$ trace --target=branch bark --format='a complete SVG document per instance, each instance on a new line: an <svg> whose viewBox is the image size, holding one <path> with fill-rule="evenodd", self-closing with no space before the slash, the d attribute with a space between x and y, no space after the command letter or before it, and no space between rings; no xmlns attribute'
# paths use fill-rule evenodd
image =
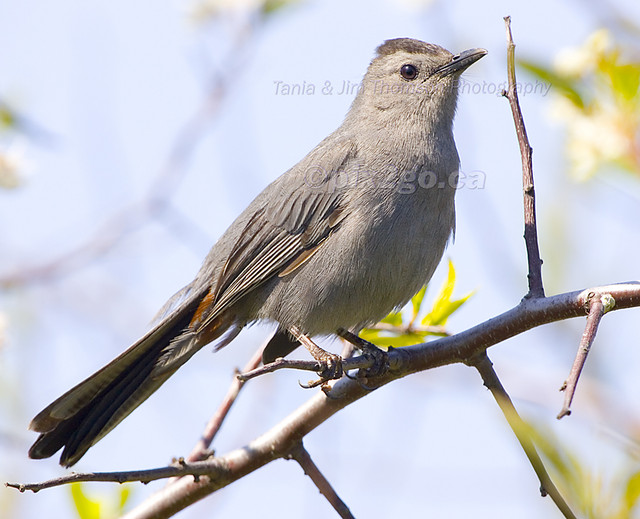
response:
<svg viewBox="0 0 640 519"><path fill-rule="evenodd" d="M235 402L246 380L241 379L237 371L235 375L226 395L218 410L210 419L200 439L189 455L186 459L187 462L199 461L208 458L212 453L209 448L214 438L228 414L232 406ZM260 364L264 345L258 348L243 370L244 373L255 369Z"/></svg>
<svg viewBox="0 0 640 519"><path fill-rule="evenodd" d="M585 330L582 336L576 357L569 376L561 388L561 391L565 391L565 398L563 406L557 417L559 419L571 414L570 407L577 387L577 383L596 335L600 321L606 312L612 309L615 304L615 300L610 294L606 294L597 296L593 294L594 297L589 298L588 305L589 305L588 314Z"/></svg>
<svg viewBox="0 0 640 519"><path fill-rule="evenodd" d="M540 482L540 488L542 496L549 495L558 508L566 519L578 519L572 511L552 481L533 443L526 424L519 415L508 394L502 385L496 373L488 356L483 352L468 363L476 368L482 377L484 384L491 392L524 451Z"/></svg>
<svg viewBox="0 0 640 519"><path fill-rule="evenodd" d="M184 475L198 475L197 479L184 477L162 489L126 515L126 519L156 518L169 517L206 496L276 459L288 456L304 436L342 409L371 392L357 381L345 377L337 381L329 382L330 392L319 391L307 402L270 430L247 445L221 456L198 462L180 464L160 469L122 473L72 475L75 481L144 481ZM616 300L615 310L640 306L640 281L585 289L544 298L524 299L514 308L465 331L426 343L388 351L390 370L383 376L370 380L378 387L410 374L458 362L468 363L476 356L483 353L487 348L540 325L584 315L585 306L591 298L609 294ZM23 491L28 490L36 491L69 482L57 480L48 482L24 485L17 483L7 484Z"/></svg>
<svg viewBox="0 0 640 519"><path fill-rule="evenodd" d="M528 271L529 293L524 297L545 297L541 270L542 262L540 255L538 242L535 203L535 194L532 161L533 150L529 142L518 98L515 68L515 45L512 36L510 23L512 19L508 16L504 18L507 35L507 61L508 89L501 94L508 99L512 112L518 141L521 154L524 204L524 236L528 260Z"/></svg>
<svg viewBox="0 0 640 519"><path fill-rule="evenodd" d="M535 197L532 168L532 149L529 143L517 95L515 72L515 50L510 27L510 17L505 17L508 43L508 91L503 92L511 106L522 158L525 226L524 234L528 258L529 292L517 307L463 332L426 343L388 351L389 371L367 382L376 388L407 375L449 364L460 362L476 366L505 413L540 478L543 490L553 496L557 493L530 441L522 438L519 432L521 421L495 374L486 354L486 349L537 326L582 315L589 302L611 297L615 300L615 310L640 306L640 282L630 282L545 297L543 288L535 209ZM208 428L202 443L186 460L181 459L169 466L143 471L73 474L41 483L29 484L6 483L22 491L36 491L75 481L149 481L172 477L178 478L124 516L129 519L169 517L206 496L276 459L293 457L304 467L316 468L302 447L302 438L336 413L372 391L359 382L345 377L328 383L307 402L274 427L245 446L218 457L210 457L208 447L230 405L235 399L241 383L233 386L226 402ZM597 304L592 306L581 348L584 353L581 361L577 358L569 381L573 381L573 390L603 313ZM262 370L260 374L280 367L312 369L318 366L286 361L282 365ZM575 517L558 494L553 498L567 518ZM152 189L151 203L163 199L163 189ZM258 374L253 368L260 362L254 358L244 380ZM371 360L357 357L350 360L354 365ZM314 472L320 488L323 477ZM564 403L567 411L570 403L570 399Z"/></svg>
<svg viewBox="0 0 640 519"><path fill-rule="evenodd" d="M346 519L355 519L347 506L338 495L329 482L314 463L311 457L304 447L302 443L299 443L290 454L290 458L298 462L305 474L309 476L320 492L332 506L341 518Z"/></svg>

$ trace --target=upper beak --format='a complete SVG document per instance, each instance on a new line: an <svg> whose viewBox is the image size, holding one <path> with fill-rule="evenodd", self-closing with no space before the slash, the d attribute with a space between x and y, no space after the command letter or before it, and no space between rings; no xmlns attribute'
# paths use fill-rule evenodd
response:
<svg viewBox="0 0 640 519"><path fill-rule="evenodd" d="M453 56L451 61L437 69L434 73L439 73L446 75L457 73L460 73L487 54L487 50L480 48L474 48Z"/></svg>

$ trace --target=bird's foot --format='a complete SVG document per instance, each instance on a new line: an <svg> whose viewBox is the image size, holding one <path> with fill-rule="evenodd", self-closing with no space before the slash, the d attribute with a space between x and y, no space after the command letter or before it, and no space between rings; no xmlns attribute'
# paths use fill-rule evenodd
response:
<svg viewBox="0 0 640 519"><path fill-rule="evenodd" d="M338 355L333 354L321 348L312 341L308 336L303 333L296 327L290 327L289 331L309 352L319 365L318 375L319 379L305 384L299 383L304 388L314 388L325 384L330 380L338 379L342 377L344 373L343 368L343 359Z"/></svg>
<svg viewBox="0 0 640 519"><path fill-rule="evenodd" d="M345 329L339 329L338 335L358 348L366 358L370 358L373 363L371 367L359 370L356 378L360 380L376 377L386 374L389 370L389 361L387 352L379 348L373 344L363 339L357 335Z"/></svg>

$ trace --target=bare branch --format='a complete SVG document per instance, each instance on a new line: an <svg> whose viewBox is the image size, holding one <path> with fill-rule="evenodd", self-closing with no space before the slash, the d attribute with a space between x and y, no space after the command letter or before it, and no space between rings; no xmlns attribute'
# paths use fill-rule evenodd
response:
<svg viewBox="0 0 640 519"><path fill-rule="evenodd" d="M163 477L190 475L199 476L197 481L187 478L182 478L151 497L128 514L127 518L167 517L251 472L276 459L287 456L303 437L340 410L371 392L357 381L346 378L328 382L328 395L321 391L273 428L246 446L230 452L223 456L202 461L146 471L70 475L67 480L24 485L15 482L8 485L18 489L35 491L73 481L149 481ZM583 315L585 306L591 298L609 294L616 300L615 310L640 306L640 281L605 286L538 299L524 299L511 310L458 334L418 345L389 350L389 372L375 379L376 386L381 386L409 374L459 362L471 363L471 359L482 354L489 347L540 325Z"/></svg>
<svg viewBox="0 0 640 519"><path fill-rule="evenodd" d="M332 397L327 397L324 392L318 391L311 399L274 427L244 447L230 452L221 457L190 464L191 469L203 467L210 463L215 470L212 477L200 476L197 482L189 478L182 478L153 495L127 514L124 519L161 518L169 517L193 503L253 471L274 460L288 456L304 436L338 411L369 392L361 387L358 383L347 378L343 378L338 381L330 381Z"/></svg>
<svg viewBox="0 0 640 519"><path fill-rule="evenodd" d="M24 484L7 482L6 487L15 488L22 492L28 491L37 492L41 490L76 482L113 482L122 483L136 481L147 483L156 480L189 475L193 475L196 479L203 474L213 475L217 472L223 473L221 468L212 463L188 464L182 460L177 460L173 463L165 467L143 470L109 472L73 473L39 483Z"/></svg>
<svg viewBox="0 0 640 519"><path fill-rule="evenodd" d="M603 286L536 299L524 299L515 307L499 315L462 332L423 344L395 349L389 352L390 370L397 370L400 358L407 358L405 362L411 365L411 373L457 362L463 362L493 345L540 325L584 315L584 306L591 296L592 291L596 295L610 294L616 301L615 310L640 306L640 280L625 283Z"/></svg>
<svg viewBox="0 0 640 519"><path fill-rule="evenodd" d="M510 26L510 17L506 17L508 89L502 93L510 103L522 159L525 227L524 236L527 250L529 291L519 305L504 313L456 335L388 352L389 370L374 379L374 386L379 387L407 375L449 364L462 362L475 367L498 403L540 480L542 493L551 497L566 518L576 518L551 480L536 450L526 425L519 416L486 355L487 348L537 326L582 315L585 307L589 308L587 323L571 373L565 385L567 390L564 407L558 418L570 413L569 409L581 371L603 315L615 300L615 310L640 306L640 281L545 297L541 269L542 262L538 246L532 154L516 90L515 49ZM209 447L245 381L262 374L285 368L319 371L324 367L316 361L289 361L281 359L260 368L260 349L233 382L220 408L210 421L201 439L186 460L181 458L168 466L147 470L105 473L70 474L48 481L30 484L6 483L9 487L36 492L43 489L78 481L144 482L167 478L177 478L126 515L129 519L169 517L197 501L276 459L291 458L296 460L342 517L353 517L303 447L302 440L307 434L340 410L371 392L358 381L347 378L329 382L307 402L271 429L247 445L219 457L213 457ZM35 277L46 278L66 271L71 263L85 262L99 252L112 246L126 230L146 222L151 216L164 209L181 178L184 159L189 155L202 132L202 128L217 110L229 84L219 79L214 84L205 109L185 128L176 141L165 170L149 190L148 199L113 219L106 240L91 242L66 257L17 276L0 279L0 283L25 282ZM344 370L371 368L374 359L364 355L344 359Z"/></svg>
<svg viewBox="0 0 640 519"><path fill-rule="evenodd" d="M238 396L240 391L245 384L245 380L240 379L238 371L233 379L228 391L218 410L212 417L208 423L200 439L190 454L187 456L186 461L191 462L207 459L211 455L210 446L214 438ZM261 362L264 346L260 346L256 351L242 371L250 371L256 368Z"/></svg>
<svg viewBox="0 0 640 519"><path fill-rule="evenodd" d="M509 396L500 381L485 351L467 363L476 368L482 377L484 385L490 390L517 438L539 479L541 486L540 490L543 497L549 495L566 519L577 519L575 515L555 486L545 468L543 463L536 450L532 440L527 430L527 426L517 412Z"/></svg>
<svg viewBox="0 0 640 519"><path fill-rule="evenodd" d="M529 291L526 297L544 297L544 290L541 270L542 262L540 255L537 234L537 229L535 205L535 195L532 162L532 149L529 142L519 101L516 86L515 61L515 45L513 41L510 24L512 18L508 16L504 18L506 28L508 45L507 56L508 90L501 93L508 99L513 115L517 137L521 153L523 177L524 209L524 237L526 245L528 260L528 273Z"/></svg>
<svg viewBox="0 0 640 519"><path fill-rule="evenodd" d="M278 357L275 361L260 367L244 372L238 374L237 378L242 381L246 381L256 377L283 369L297 369L307 371L319 372L326 368L321 362L313 360L312 361L298 360L290 360ZM345 371L357 369L366 369L373 366L373 359L363 356L352 357L347 359L343 359L342 364Z"/></svg>
<svg viewBox="0 0 640 519"><path fill-rule="evenodd" d="M355 519L348 507L337 494L329 482L320 471L313 461L301 442L290 452L290 458L298 462L305 474L309 476L320 492L329 502L342 519Z"/></svg>
<svg viewBox="0 0 640 519"><path fill-rule="evenodd" d="M587 303L589 310L586 324L572 368L568 378L561 387L561 391L565 391L565 398L563 407L557 417L559 419L572 413L570 408L575 392L579 378L596 335L600 321L605 313L613 308L615 304L615 299L609 294L598 295L592 294Z"/></svg>

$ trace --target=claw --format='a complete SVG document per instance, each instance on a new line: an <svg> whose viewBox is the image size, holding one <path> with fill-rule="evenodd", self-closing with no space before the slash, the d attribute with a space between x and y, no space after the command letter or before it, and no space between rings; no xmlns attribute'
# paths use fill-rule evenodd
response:
<svg viewBox="0 0 640 519"><path fill-rule="evenodd" d="M384 351L374 346L372 349L363 350L363 355L373 359L373 365L365 371L364 375L367 377L374 377L384 375L389 369L389 361L387 352Z"/></svg>
<svg viewBox="0 0 640 519"><path fill-rule="evenodd" d="M338 379L342 377L344 373L341 357L336 355L328 354L323 361L318 361L322 367L322 369L318 371L319 379L315 381L310 381L306 384L304 384L299 381L300 386L306 389L314 388L326 383L330 380Z"/></svg>
<svg viewBox="0 0 640 519"><path fill-rule="evenodd" d="M324 381L341 378L343 374L342 357L328 352L318 346L305 334L295 326L292 326L288 328L292 336L296 338L309 352L312 356L319 364L321 369L317 372L321 379L305 387L316 387Z"/></svg>
<svg viewBox="0 0 640 519"><path fill-rule="evenodd" d="M312 389L326 383L328 381L325 379L321 378L315 381L310 381L306 384L305 384L300 381L298 381L298 382L300 386L301 387L305 389Z"/></svg>
<svg viewBox="0 0 640 519"><path fill-rule="evenodd" d="M326 367L322 371L318 373L321 378L327 380L337 379L341 378L344 372L342 362L342 358L336 355L328 354L323 362Z"/></svg>
<svg viewBox="0 0 640 519"><path fill-rule="evenodd" d="M371 386L367 385L368 379L366 373L361 376L356 376L355 379L363 390L367 391L371 391L375 390L379 386Z"/></svg>
<svg viewBox="0 0 640 519"><path fill-rule="evenodd" d="M340 336L361 350L364 356L373 360L373 365L368 369L357 375L358 378L364 378L380 376L386 373L389 369L388 353L369 342L363 339L357 335L345 329L338 330Z"/></svg>
<svg viewBox="0 0 640 519"><path fill-rule="evenodd" d="M339 400L339 398L334 396L330 393L333 388L327 383L326 383L321 386L321 389L324 393L327 398L333 400Z"/></svg>

